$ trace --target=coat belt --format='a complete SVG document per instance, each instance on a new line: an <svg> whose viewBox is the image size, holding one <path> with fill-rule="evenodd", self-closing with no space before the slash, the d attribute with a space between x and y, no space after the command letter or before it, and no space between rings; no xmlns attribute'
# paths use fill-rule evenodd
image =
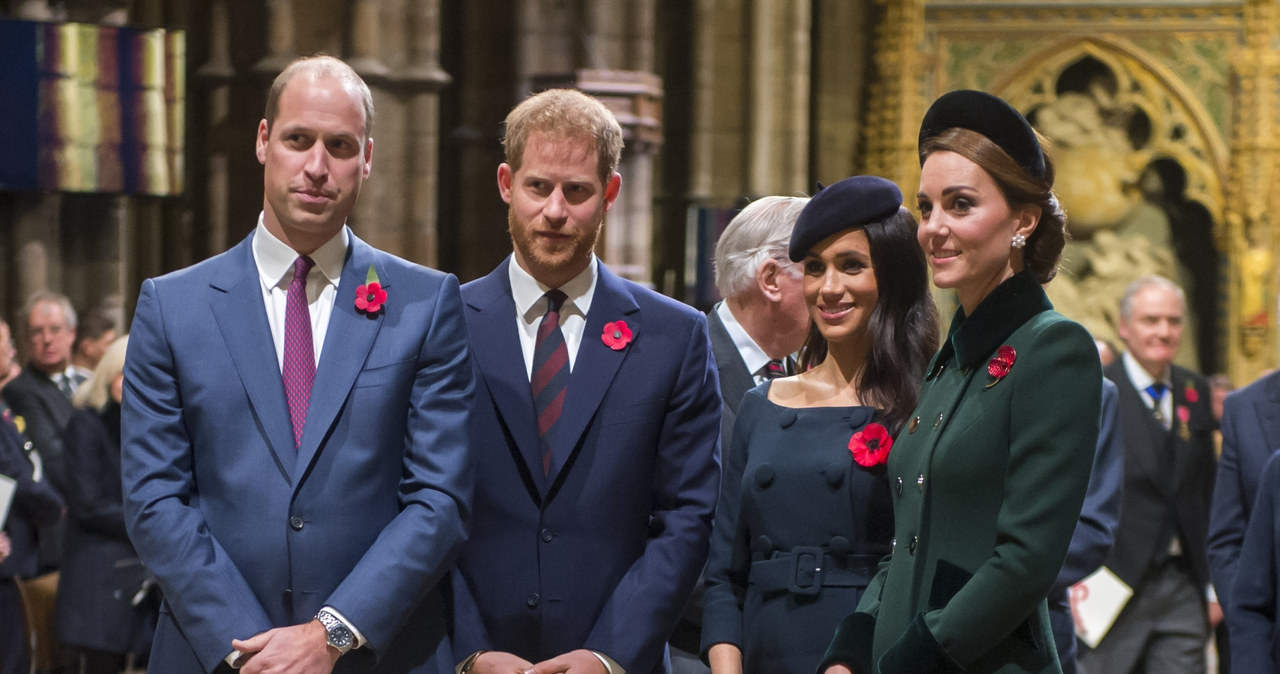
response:
<svg viewBox="0 0 1280 674"><path fill-rule="evenodd" d="M868 585L877 570L881 555L832 555L818 547L798 546L787 552L775 552L770 559L754 561L751 565L748 581L759 592L766 593L780 591L787 591L796 595L818 595L823 587L860 587Z"/></svg>

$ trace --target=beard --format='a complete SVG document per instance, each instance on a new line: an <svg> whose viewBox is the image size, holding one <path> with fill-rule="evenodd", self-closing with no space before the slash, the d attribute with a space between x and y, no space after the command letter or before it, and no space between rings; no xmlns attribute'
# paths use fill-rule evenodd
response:
<svg viewBox="0 0 1280 674"><path fill-rule="evenodd" d="M568 273L570 279L585 268L595 247L604 224L604 217L593 227L586 229L569 229L570 238L551 241L536 234L536 224L521 221L513 209L508 207L508 230L518 255L530 266L529 272L540 281L547 284L546 277L561 277Z"/></svg>

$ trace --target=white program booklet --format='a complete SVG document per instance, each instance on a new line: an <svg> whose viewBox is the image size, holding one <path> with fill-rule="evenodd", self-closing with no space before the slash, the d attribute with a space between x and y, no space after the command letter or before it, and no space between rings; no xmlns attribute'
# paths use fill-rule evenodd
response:
<svg viewBox="0 0 1280 674"><path fill-rule="evenodd" d="M1133 593L1132 588L1104 566L1070 588L1069 596L1077 637L1091 648L1095 648L1114 623L1119 614Z"/></svg>
<svg viewBox="0 0 1280 674"><path fill-rule="evenodd" d="M4 528L10 508L16 492L17 481L0 473L0 529Z"/></svg>

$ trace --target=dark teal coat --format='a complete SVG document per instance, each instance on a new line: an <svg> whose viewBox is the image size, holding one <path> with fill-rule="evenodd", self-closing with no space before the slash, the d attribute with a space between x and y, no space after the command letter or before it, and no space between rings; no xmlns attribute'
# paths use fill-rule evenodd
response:
<svg viewBox="0 0 1280 674"><path fill-rule="evenodd" d="M958 310L946 341L930 365L916 412L896 439L888 464L895 519L895 545L854 613L842 622L825 661L849 663L857 671L887 674L941 672L1059 672L1044 600L1062 564L1085 494L1098 432L1101 372L1093 340L1084 328L1055 312L1037 282L1028 274L1018 274L994 290L969 317ZM991 374L990 363L1004 345L1014 350L1013 364L1002 377Z"/></svg>

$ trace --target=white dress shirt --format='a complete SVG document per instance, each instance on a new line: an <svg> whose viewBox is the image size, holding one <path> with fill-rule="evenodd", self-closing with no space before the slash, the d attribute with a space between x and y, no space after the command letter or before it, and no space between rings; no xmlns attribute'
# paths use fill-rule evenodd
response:
<svg viewBox="0 0 1280 674"><path fill-rule="evenodd" d="M268 231L263 223L261 214L252 242L252 250L260 281L265 306L279 365L283 371L285 319L288 288L293 278L293 265L299 254ZM348 228L344 228L310 255L315 264L308 276L306 288L311 320L315 360L318 365L327 329L334 304L349 241Z"/></svg>
<svg viewBox="0 0 1280 674"><path fill-rule="evenodd" d="M1173 391L1171 379L1171 368L1166 367L1161 380L1165 387L1165 391L1158 403L1158 407L1146 389L1157 381L1143 368L1129 352L1125 351L1121 357L1128 376L1147 406L1154 411L1158 411L1162 422L1166 429L1171 428L1173 409Z"/></svg>
<svg viewBox="0 0 1280 674"><path fill-rule="evenodd" d="M527 376L531 379L537 330L546 310L547 303L543 295L552 288L539 282L520 266L513 257L508 267L511 286L517 314L516 319ZM576 360L576 354L582 341L586 319L597 284L597 258L593 255L586 269L558 288L568 296L560 311L559 322L566 344L571 372Z"/></svg>
<svg viewBox="0 0 1280 674"><path fill-rule="evenodd" d="M727 303L722 301L715 306L715 310L754 381L757 385L762 383L768 379L761 373L761 369L772 360L750 336L732 313Z"/></svg>

